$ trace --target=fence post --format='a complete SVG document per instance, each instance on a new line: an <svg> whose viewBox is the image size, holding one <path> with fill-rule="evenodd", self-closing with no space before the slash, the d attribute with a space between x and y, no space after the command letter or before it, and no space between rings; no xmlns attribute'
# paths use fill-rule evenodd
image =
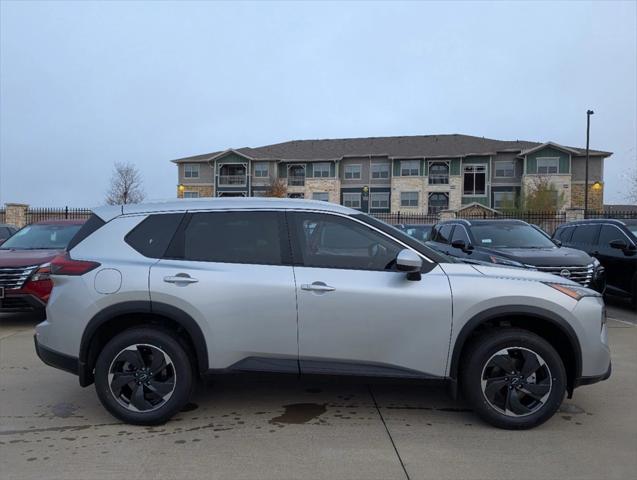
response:
<svg viewBox="0 0 637 480"><path fill-rule="evenodd" d="M401 223L400 219L401 221L401 213L402 212L398 211L397 218L397 224L400 224Z"/></svg>
<svg viewBox="0 0 637 480"><path fill-rule="evenodd" d="M68 216L69 210L68 206L65 206L65 219L66 219L70 218Z"/></svg>
<svg viewBox="0 0 637 480"><path fill-rule="evenodd" d="M567 208L569 209L565 209L565 221L568 222L574 221L581 220L585 218L585 214L584 209L580 208Z"/></svg>
<svg viewBox="0 0 637 480"><path fill-rule="evenodd" d="M442 210L438 213L438 217L439 221L447 220L451 220L456 218L456 212L453 210Z"/></svg>
<svg viewBox="0 0 637 480"><path fill-rule="evenodd" d="M24 227L27 223L27 213L29 208L29 204L11 203L6 203L5 206L5 222L9 224L14 225L19 228Z"/></svg>

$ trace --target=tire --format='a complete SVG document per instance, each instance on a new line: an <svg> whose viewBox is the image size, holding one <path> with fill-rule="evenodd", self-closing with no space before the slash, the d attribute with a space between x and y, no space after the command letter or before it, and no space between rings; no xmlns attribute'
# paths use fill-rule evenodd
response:
<svg viewBox="0 0 637 480"><path fill-rule="evenodd" d="M128 329L117 335L107 343L99 354L95 368L95 388L100 401L113 416L127 423L141 425L155 425L164 423L181 410L189 400L193 383L193 374L190 360L184 348L175 337L165 331L148 327Z"/></svg>
<svg viewBox="0 0 637 480"><path fill-rule="evenodd" d="M567 383L565 367L559 355L547 341L533 333L522 329L507 328L486 333L473 340L463 358L460 378L462 391L480 418L492 425L504 429L528 429L539 425L550 419L560 406L564 397Z"/></svg>

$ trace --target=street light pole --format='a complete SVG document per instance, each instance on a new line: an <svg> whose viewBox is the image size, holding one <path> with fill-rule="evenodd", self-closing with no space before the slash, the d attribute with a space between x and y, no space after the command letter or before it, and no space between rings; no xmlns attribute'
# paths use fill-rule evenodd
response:
<svg viewBox="0 0 637 480"><path fill-rule="evenodd" d="M588 214L588 195L589 171L589 150L590 128L590 116L594 114L594 111L590 110L587 110L587 122L586 145L586 154L585 173L584 210L584 217L587 218Z"/></svg>

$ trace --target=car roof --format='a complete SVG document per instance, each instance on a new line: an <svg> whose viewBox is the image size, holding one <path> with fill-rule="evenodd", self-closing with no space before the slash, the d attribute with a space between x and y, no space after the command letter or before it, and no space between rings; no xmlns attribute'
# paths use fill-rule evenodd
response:
<svg viewBox="0 0 637 480"><path fill-rule="evenodd" d="M250 197L214 197L216 198L182 199L136 204L98 207L92 211L101 218L107 221L120 215L178 211L215 210L230 210L234 209L243 210L247 209L302 210L308 210L332 212L350 215L360 213L359 211L339 205L323 201L299 199Z"/></svg>
<svg viewBox="0 0 637 480"><path fill-rule="evenodd" d="M613 224L618 226L625 225L633 225L637 224L637 219L624 219L602 218L598 218L596 219L585 219L568 222L561 225L557 228L563 228L569 226L583 225L592 224Z"/></svg>
<svg viewBox="0 0 637 480"><path fill-rule="evenodd" d="M506 224L515 225L529 225L528 223L521 220L513 219L478 219L474 220L462 219L453 219L439 222L437 225L451 224L455 224L459 223L466 226L481 225L502 225Z"/></svg>
<svg viewBox="0 0 637 480"><path fill-rule="evenodd" d="M30 225L82 225L87 220L83 219L65 219L63 220L49 220L34 222Z"/></svg>

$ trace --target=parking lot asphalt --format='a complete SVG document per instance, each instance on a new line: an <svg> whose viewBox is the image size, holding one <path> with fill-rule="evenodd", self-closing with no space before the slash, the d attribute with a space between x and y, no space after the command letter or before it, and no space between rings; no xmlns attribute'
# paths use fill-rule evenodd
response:
<svg viewBox="0 0 637 480"><path fill-rule="evenodd" d="M637 316L622 303L609 305L609 331L613 360L613 375L608 381L578 389L573 399L566 399L560 412L545 424L531 431L502 431L484 424L461 402L450 401L444 389L402 384L367 384L341 379L252 378L226 377L198 389L191 404L172 421L160 427L135 427L114 420L100 405L93 388L80 389L76 377L43 365L33 352L33 321L0 319L0 477L4 479L202 479L292 479L303 478L332 479L587 479L633 478L637 468Z"/></svg>

